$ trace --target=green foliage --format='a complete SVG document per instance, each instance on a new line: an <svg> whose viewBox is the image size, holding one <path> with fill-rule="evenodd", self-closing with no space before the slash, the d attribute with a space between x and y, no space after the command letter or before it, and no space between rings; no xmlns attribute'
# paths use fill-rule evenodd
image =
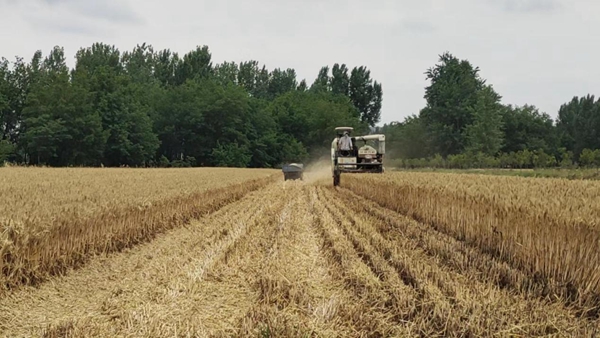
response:
<svg viewBox="0 0 600 338"><path fill-rule="evenodd" d="M398 123L392 123L384 126L377 131L386 135L386 149L387 157L396 157L408 159L412 159L421 157L429 153L428 139L426 132L426 127L423 122L418 116L413 115L406 118L405 121Z"/></svg>
<svg viewBox="0 0 600 338"><path fill-rule="evenodd" d="M600 149L600 99L595 100L593 95L588 95L580 98L576 96L569 102L561 106L558 113L557 130L562 145L568 150L573 151L576 159L581 155L584 149Z"/></svg>
<svg viewBox="0 0 600 338"><path fill-rule="evenodd" d="M278 68L271 71L271 77L268 83L268 94L267 98L271 100L284 94L295 90L298 85L296 78L296 74L294 69L288 69L283 71Z"/></svg>
<svg viewBox="0 0 600 338"><path fill-rule="evenodd" d="M41 65L38 71L36 81L31 84L22 114L23 118L19 143L24 150L31 156L31 161L36 164L61 165L93 165L101 154L105 139L102 129L100 117L86 102L86 92L70 83L68 70L62 48L55 47Z"/></svg>
<svg viewBox="0 0 600 338"><path fill-rule="evenodd" d="M336 63L332 68L332 76L329 75L330 66L325 66L321 68L314 82L310 88L310 92L317 93L331 92L334 96L341 96L348 97L350 101L358 113L361 124L373 127L380 121L382 104L382 88L381 84L371 78L370 70L363 66L358 67L354 67L348 76L348 67L344 64L341 65Z"/></svg>
<svg viewBox="0 0 600 338"><path fill-rule="evenodd" d="M502 124L501 105L499 104L500 96L489 86L485 86L477 95L477 100L471 108L470 106L467 110L473 117L473 123L469 125L465 128L465 133L467 144L466 151L471 152L482 153L491 156L496 155L503 145L504 137L502 129Z"/></svg>
<svg viewBox="0 0 600 338"><path fill-rule="evenodd" d="M212 160L214 165L218 167L246 167L250 162L251 158L251 154L246 146L240 146L236 143L232 143L220 144L218 141L215 149L214 147L211 154Z"/></svg>
<svg viewBox="0 0 600 338"><path fill-rule="evenodd" d="M573 160L574 156L572 151L567 151L565 147L561 147L560 149L559 147L559 158L557 159L559 162L559 166L563 168L569 168L573 167Z"/></svg>
<svg viewBox="0 0 600 338"><path fill-rule="evenodd" d="M203 79L207 78L213 74L212 61L211 62L212 56L207 45L206 46L198 47L194 50L184 55L180 62L176 63L174 72L175 84L180 85L191 79Z"/></svg>
<svg viewBox="0 0 600 338"><path fill-rule="evenodd" d="M440 63L427 70L426 74L431 83L425 89L426 105L417 116L411 115L402 122L396 122L385 125L379 130L387 135L388 158L392 158L393 165L408 168L426 167L463 169L472 168L546 168L559 166L563 168L580 167L600 167L600 100L595 101L594 96L575 97L568 103L561 106L556 126L548 114L539 112L534 105L515 106L500 104L501 96L479 76L479 69L465 60L460 60L448 52L440 56Z"/></svg>
<svg viewBox="0 0 600 338"><path fill-rule="evenodd" d="M277 123L279 133L285 137L296 140L301 143L312 157L321 157L324 153L328 155L334 128L340 125L354 127L358 133L365 132L366 124L360 122L356 109L346 97L335 95L330 92L305 92L293 91L278 98L271 103L268 109Z"/></svg>
<svg viewBox="0 0 600 338"><path fill-rule="evenodd" d="M372 80L367 67L353 68L353 78L347 66L334 64L332 77L328 76L329 66L323 67L318 80L323 86L314 85L309 89L306 80L298 81L295 69L277 68L271 71L256 61L214 63L208 46L200 46L181 57L168 49L157 51L145 43L123 52L113 46L102 43L95 43L76 52L74 69L67 68L63 49L55 46L45 58L41 51L36 51L28 65L18 58L12 63L0 58L0 159L35 165L134 166L184 167L193 166L274 167L290 161L307 161L328 152L335 127L342 125L355 126L358 132L368 132L367 126L379 119L382 92L380 84Z"/></svg>
<svg viewBox="0 0 600 338"><path fill-rule="evenodd" d="M504 144L501 150L504 152L514 152L527 149L542 149L548 153L555 153L558 145L555 128L552 120L547 113L540 113L538 109L532 105L525 105L521 107L514 107L509 105L504 107L502 119L504 138Z"/></svg>
<svg viewBox="0 0 600 338"><path fill-rule="evenodd" d="M0 140L6 139L11 128L8 124L10 109L9 96L12 88L9 82L10 73L8 60L3 58L0 62Z"/></svg>
<svg viewBox="0 0 600 338"><path fill-rule="evenodd" d="M7 140L0 140L0 166L3 166L5 161L7 161L12 154L14 153L15 149L15 145L10 142Z"/></svg>
<svg viewBox="0 0 600 338"><path fill-rule="evenodd" d="M12 62L0 58L0 159L28 164L104 166L204 166L277 167L285 162L304 161L328 155L334 127L353 126L358 134L369 133L372 128L387 135L387 159L396 158L400 166L411 167L483 168L600 167L600 102L591 95L576 97L561 106L556 123L533 105L516 106L500 104L501 96L480 76L479 68L446 52L439 57L439 63L425 72L430 83L425 89L426 107L402 121L375 127L381 118L382 86L365 66L350 67L340 63L321 67L312 85L298 79L295 70L290 68L268 69L254 60L215 64L208 46L199 47L181 56L167 49L156 52L149 44L136 45L131 51L120 52L116 47L98 42L77 51L75 69L67 68L63 49L55 46L45 58L41 51L36 51L28 64L18 57Z"/></svg>
<svg viewBox="0 0 600 338"><path fill-rule="evenodd" d="M461 153L468 145L465 129L475 121L474 108L481 98L480 93L484 88L485 81L479 77L479 69L473 66L466 60L460 60L449 53L445 53L439 58L440 64L427 70L426 75L431 84L425 88L425 97L427 104L420 114L428 130L429 137L432 143L432 150L444 156Z"/></svg>
<svg viewBox="0 0 600 338"><path fill-rule="evenodd" d="M583 149L579 158L579 162L582 167L599 167L600 165L600 149L591 150L586 148L587 149Z"/></svg>
<svg viewBox="0 0 600 338"><path fill-rule="evenodd" d="M376 81L374 83L370 76L370 72L366 67L362 66L357 68L352 69L349 81L349 95L354 105L360 113L361 122L364 122L373 127L380 119L382 103L382 89L381 84Z"/></svg>

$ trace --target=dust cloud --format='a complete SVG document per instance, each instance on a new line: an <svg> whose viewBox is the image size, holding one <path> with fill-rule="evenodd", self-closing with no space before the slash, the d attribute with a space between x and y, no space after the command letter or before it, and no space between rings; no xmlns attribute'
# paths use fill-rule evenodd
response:
<svg viewBox="0 0 600 338"><path fill-rule="evenodd" d="M307 183L315 183L322 180L331 179L331 165L330 160L326 159L321 159L317 161L307 165L304 171L304 181Z"/></svg>

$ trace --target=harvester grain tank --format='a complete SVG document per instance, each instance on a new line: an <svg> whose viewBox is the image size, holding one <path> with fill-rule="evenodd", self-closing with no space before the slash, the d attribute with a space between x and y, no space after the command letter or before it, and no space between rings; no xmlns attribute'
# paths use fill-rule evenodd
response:
<svg viewBox="0 0 600 338"><path fill-rule="evenodd" d="M337 127L335 129L337 136L332 142L331 147L331 166L334 186L339 186L341 175L343 173L384 173L383 160L385 152L385 134L376 134L357 136L351 136L353 129L352 127ZM376 143L376 148L367 144L368 140Z"/></svg>
<svg viewBox="0 0 600 338"><path fill-rule="evenodd" d="M283 164L282 171L284 175L284 180L294 180L298 179L303 180L303 176L304 166L302 163L291 163L287 164Z"/></svg>

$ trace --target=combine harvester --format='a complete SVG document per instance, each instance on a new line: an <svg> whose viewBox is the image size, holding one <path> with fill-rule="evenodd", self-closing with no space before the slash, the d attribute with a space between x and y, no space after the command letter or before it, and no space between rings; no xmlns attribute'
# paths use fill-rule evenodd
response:
<svg viewBox="0 0 600 338"><path fill-rule="evenodd" d="M302 163L291 163L287 164L283 164L282 171L284 175L284 181L291 180L289 179L294 180L298 179L303 180L303 176L304 166Z"/></svg>
<svg viewBox="0 0 600 338"><path fill-rule="evenodd" d="M338 186L340 182L341 173L384 173L383 158L385 151L385 135L381 134L377 134L360 136L351 136L353 129L352 127L335 127L337 137L332 141L331 148L331 166L334 186ZM377 149L366 144L371 140L377 142ZM361 141L365 143L359 149L357 145Z"/></svg>

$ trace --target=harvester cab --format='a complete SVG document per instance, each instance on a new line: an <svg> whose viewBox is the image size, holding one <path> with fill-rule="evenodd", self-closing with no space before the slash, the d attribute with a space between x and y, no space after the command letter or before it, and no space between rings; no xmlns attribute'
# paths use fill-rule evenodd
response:
<svg viewBox="0 0 600 338"><path fill-rule="evenodd" d="M340 182L341 173L383 173L383 159L385 152L385 135L381 134L377 134L360 136L351 136L353 129L352 127L335 127L336 136L331 145L331 166L334 186L338 186ZM374 142L374 147L368 144L369 141ZM361 143L363 145L358 147Z"/></svg>

